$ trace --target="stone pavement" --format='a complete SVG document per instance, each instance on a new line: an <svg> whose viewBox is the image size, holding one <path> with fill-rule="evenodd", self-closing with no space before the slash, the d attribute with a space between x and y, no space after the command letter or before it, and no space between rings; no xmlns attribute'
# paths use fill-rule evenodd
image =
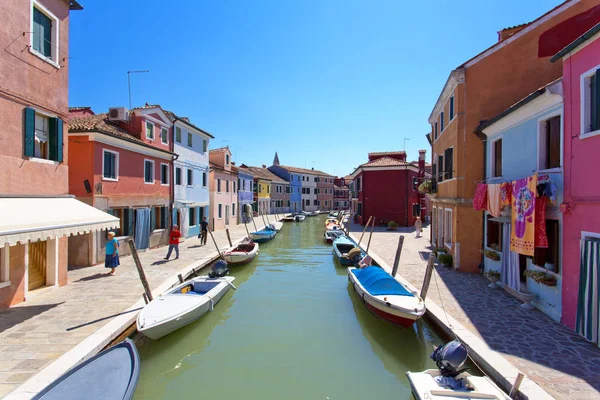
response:
<svg viewBox="0 0 600 400"><path fill-rule="evenodd" d="M109 276L103 265L75 269L68 272L68 285L38 290L30 293L27 301L0 312L0 398L5 396L112 320L121 315L140 299L143 291L137 270L131 256L124 256L115 276ZM180 244L180 258L175 261L172 253L170 261L165 261L167 246L139 252L140 258L150 285L153 290L191 264L205 264L216 258L217 252L209 236L207 246L200 246L199 239L191 238ZM247 235L243 225L230 228L230 234L233 242ZM220 248L228 247L226 234L223 230L213 233ZM256 218L255 221L259 230L265 225ZM251 223L247 229L254 230ZM136 309L129 313L138 313Z"/></svg>
<svg viewBox="0 0 600 400"><path fill-rule="evenodd" d="M501 289L490 289L486 278L480 275L462 273L442 266L436 266L428 292L428 299L443 307L447 313L480 338L533 381L557 399L600 399L600 348L590 343L569 329L553 321L541 312L522 309L519 301ZM429 240L429 227L425 227L422 238L415 238L414 229L402 228L395 232L388 231L384 228L375 228L370 248L392 266L400 234L405 236L398 274L417 288L421 288L428 257L431 252ZM353 236L360 237L363 227L352 223L349 228ZM368 239L368 231L362 241L364 246Z"/></svg>

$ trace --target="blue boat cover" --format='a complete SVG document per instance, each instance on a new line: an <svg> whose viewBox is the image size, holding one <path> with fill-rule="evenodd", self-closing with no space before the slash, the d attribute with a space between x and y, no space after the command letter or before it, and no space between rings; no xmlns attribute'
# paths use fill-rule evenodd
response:
<svg viewBox="0 0 600 400"><path fill-rule="evenodd" d="M354 269L352 272L367 292L374 296L386 295L415 296L410 292L390 275L380 267L370 266L363 269Z"/></svg>

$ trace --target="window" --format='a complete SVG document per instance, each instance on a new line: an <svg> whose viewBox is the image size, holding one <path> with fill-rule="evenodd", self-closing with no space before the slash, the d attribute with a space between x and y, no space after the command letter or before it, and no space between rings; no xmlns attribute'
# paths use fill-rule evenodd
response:
<svg viewBox="0 0 600 400"><path fill-rule="evenodd" d="M449 119L451 122L454 117L454 97L453 95L450 99L449 110Z"/></svg>
<svg viewBox="0 0 600 400"><path fill-rule="evenodd" d="M163 144L167 144L168 142L168 130L165 128L161 128L161 141Z"/></svg>
<svg viewBox="0 0 600 400"><path fill-rule="evenodd" d="M196 225L196 207L190 207L189 210L189 226L191 227Z"/></svg>
<svg viewBox="0 0 600 400"><path fill-rule="evenodd" d="M443 132L444 128L444 112L442 111L440 115L440 131Z"/></svg>
<svg viewBox="0 0 600 400"><path fill-rule="evenodd" d="M492 142L492 155L491 159L492 165L492 177L502 177L502 139L497 140Z"/></svg>
<svg viewBox="0 0 600 400"><path fill-rule="evenodd" d="M193 170L191 169L187 169L187 186L193 186Z"/></svg>
<svg viewBox="0 0 600 400"><path fill-rule="evenodd" d="M226 182L226 193L229 193L229 182L230 184L229 180L224 181Z"/></svg>
<svg viewBox="0 0 600 400"><path fill-rule="evenodd" d="M116 209L108 209L107 213L119 218L120 222L120 229L115 229L116 236L131 236L133 233L133 208L118 208Z"/></svg>
<svg viewBox="0 0 600 400"><path fill-rule="evenodd" d="M203 172L202 179L202 183L203 187L206 187L207 185L207 173L205 172Z"/></svg>
<svg viewBox="0 0 600 400"><path fill-rule="evenodd" d="M234 181L232 182L233 188L233 193L236 193L236 182Z"/></svg>
<svg viewBox="0 0 600 400"><path fill-rule="evenodd" d="M218 204L218 219L222 219L222 204Z"/></svg>
<svg viewBox="0 0 600 400"><path fill-rule="evenodd" d="M164 185L168 185L169 183L169 166L170 165L161 163L161 184Z"/></svg>
<svg viewBox="0 0 600 400"><path fill-rule="evenodd" d="M181 143L182 137L181 138L182 132L180 127L176 127L176 130L175 139L177 143Z"/></svg>
<svg viewBox="0 0 600 400"><path fill-rule="evenodd" d="M444 245L449 248L453 247L452 246L452 210L450 209L445 209L444 214Z"/></svg>
<svg viewBox="0 0 600 400"><path fill-rule="evenodd" d="M42 5L34 0L32 9L31 46L30 50L35 54L57 66L58 66L59 44L58 36L59 24L59 20Z"/></svg>
<svg viewBox="0 0 600 400"><path fill-rule="evenodd" d="M150 160L145 160L144 163L144 175L145 183L153 184L154 182L154 161Z"/></svg>
<svg viewBox="0 0 600 400"><path fill-rule="evenodd" d="M356 183L358 191L362 191L362 178L358 178L357 181L357 185Z"/></svg>
<svg viewBox="0 0 600 400"><path fill-rule="evenodd" d="M44 159L49 159L49 150L48 146L49 132L49 118L39 114L35 114L35 150L34 157Z"/></svg>
<svg viewBox="0 0 600 400"><path fill-rule="evenodd" d="M270 191L270 185L267 185L267 192L269 195Z"/></svg>
<svg viewBox="0 0 600 400"><path fill-rule="evenodd" d="M10 257L10 248L7 244L3 246L5 247L0 248L0 288L10 285L9 265Z"/></svg>
<svg viewBox="0 0 600 400"><path fill-rule="evenodd" d="M600 68L596 67L581 76L581 134L582 138L593 136L600 133Z"/></svg>
<svg viewBox="0 0 600 400"><path fill-rule="evenodd" d="M175 173L175 184L177 185L181 185L181 168L177 167L176 166Z"/></svg>
<svg viewBox="0 0 600 400"><path fill-rule="evenodd" d="M190 147L192 147L193 141L192 133L188 132L187 139L187 145Z"/></svg>
<svg viewBox="0 0 600 400"><path fill-rule="evenodd" d="M232 203L232 216L235 216L236 204L237 203Z"/></svg>
<svg viewBox="0 0 600 400"><path fill-rule="evenodd" d="M503 224L499 222L491 220L492 217L489 213L487 216L487 227L486 231L487 235L486 242L486 246L490 249L500 252L502 252L502 236Z"/></svg>
<svg viewBox="0 0 600 400"><path fill-rule="evenodd" d="M203 151L205 154L208 150L208 141L204 139L203 140Z"/></svg>
<svg viewBox="0 0 600 400"><path fill-rule="evenodd" d="M316 177L314 177L314 182L318 182L318 178Z"/></svg>
<svg viewBox="0 0 600 400"><path fill-rule="evenodd" d="M560 243L559 238L559 220L546 219L546 233L548 241L548 248L535 248L533 260L533 264L546 268L546 269L555 273L560 273L559 262L559 247Z"/></svg>
<svg viewBox="0 0 600 400"><path fill-rule="evenodd" d="M119 153L115 152L104 149L103 152L103 180L118 180L118 159Z"/></svg>
<svg viewBox="0 0 600 400"><path fill-rule="evenodd" d="M450 148L445 150L445 156L444 154L445 164L445 179L452 179L453 177L453 148Z"/></svg>
<svg viewBox="0 0 600 400"><path fill-rule="evenodd" d="M306 199L305 201L305 205L308 206L310 206L310 200Z"/></svg>
<svg viewBox="0 0 600 400"><path fill-rule="evenodd" d="M412 216L415 217L420 217L421 213L421 204L417 203L413 203L412 206Z"/></svg>
<svg viewBox="0 0 600 400"><path fill-rule="evenodd" d="M63 156L63 121L37 112L31 108L25 108L24 129L25 136L24 145L24 156L62 162Z"/></svg>
<svg viewBox="0 0 600 400"><path fill-rule="evenodd" d="M318 205L318 200L313 200L313 205L316 206Z"/></svg>
<svg viewBox="0 0 600 400"><path fill-rule="evenodd" d="M258 186L258 193L262 193L262 186L260 183Z"/></svg>
<svg viewBox="0 0 600 400"><path fill-rule="evenodd" d="M539 147L538 156L539 154L539 170L545 170L555 168L560 168L561 160L561 116L556 116L549 119L542 121L540 126Z"/></svg>
<svg viewBox="0 0 600 400"><path fill-rule="evenodd" d="M154 215L151 214L151 230L160 229L166 229L168 222L168 211L167 207L162 206L158 206L153 208Z"/></svg>
<svg viewBox="0 0 600 400"><path fill-rule="evenodd" d="M230 163L230 157L228 153L227 155L226 153L225 158L226 165L229 165Z"/></svg>
<svg viewBox="0 0 600 400"><path fill-rule="evenodd" d="M154 124L148 121L146 123L146 138L150 140L154 140Z"/></svg>
<svg viewBox="0 0 600 400"><path fill-rule="evenodd" d="M438 181L441 182L444 180L444 173L443 169L444 165L443 161L443 157L441 154L439 157L438 155L438 160L437 165L439 170L437 171L438 177Z"/></svg>
<svg viewBox="0 0 600 400"><path fill-rule="evenodd" d="M417 177L413 177L412 182L412 190L415 191L417 190L418 186L418 179Z"/></svg>
<svg viewBox="0 0 600 400"><path fill-rule="evenodd" d="M220 193L221 191L221 179L217 179L217 192Z"/></svg>
<svg viewBox="0 0 600 400"><path fill-rule="evenodd" d="M435 122L434 125L434 141L437 140L438 136L438 122Z"/></svg>
<svg viewBox="0 0 600 400"><path fill-rule="evenodd" d="M290 187L290 193L293 194L294 194L294 187Z"/></svg>
<svg viewBox="0 0 600 400"><path fill-rule="evenodd" d="M357 211L356 211L358 216L362 216L362 204L360 201L357 205Z"/></svg>

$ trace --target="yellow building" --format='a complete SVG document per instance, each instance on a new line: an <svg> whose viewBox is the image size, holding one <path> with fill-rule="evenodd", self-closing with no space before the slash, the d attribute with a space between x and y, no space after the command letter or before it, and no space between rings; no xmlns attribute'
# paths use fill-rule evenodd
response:
<svg viewBox="0 0 600 400"><path fill-rule="evenodd" d="M260 214L265 214L269 213L270 199L270 193L271 181L263 178L259 178L255 177L255 199L254 206L256 211Z"/></svg>

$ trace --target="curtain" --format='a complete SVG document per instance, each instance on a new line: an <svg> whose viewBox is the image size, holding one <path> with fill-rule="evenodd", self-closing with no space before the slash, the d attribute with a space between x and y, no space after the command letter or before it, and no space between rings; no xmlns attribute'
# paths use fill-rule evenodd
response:
<svg viewBox="0 0 600 400"><path fill-rule="evenodd" d="M507 223L503 223L502 241L503 247L501 261L501 282L507 285L518 292L520 291L519 264L519 254L510 250L511 224Z"/></svg>
<svg viewBox="0 0 600 400"><path fill-rule="evenodd" d="M600 297L598 292L600 289L600 241L596 240L581 240L581 255L580 272L577 315L576 331L590 341L600 345L599 337L600 335Z"/></svg>
<svg viewBox="0 0 600 400"><path fill-rule="evenodd" d="M150 229L150 208L135 209L136 215L135 230L135 234L134 239L137 250L149 249Z"/></svg>
<svg viewBox="0 0 600 400"><path fill-rule="evenodd" d="M181 233L183 237L187 237L188 235L189 221L188 215L189 211L189 207L183 207L179 209L180 215L180 221L181 226L179 228Z"/></svg>

